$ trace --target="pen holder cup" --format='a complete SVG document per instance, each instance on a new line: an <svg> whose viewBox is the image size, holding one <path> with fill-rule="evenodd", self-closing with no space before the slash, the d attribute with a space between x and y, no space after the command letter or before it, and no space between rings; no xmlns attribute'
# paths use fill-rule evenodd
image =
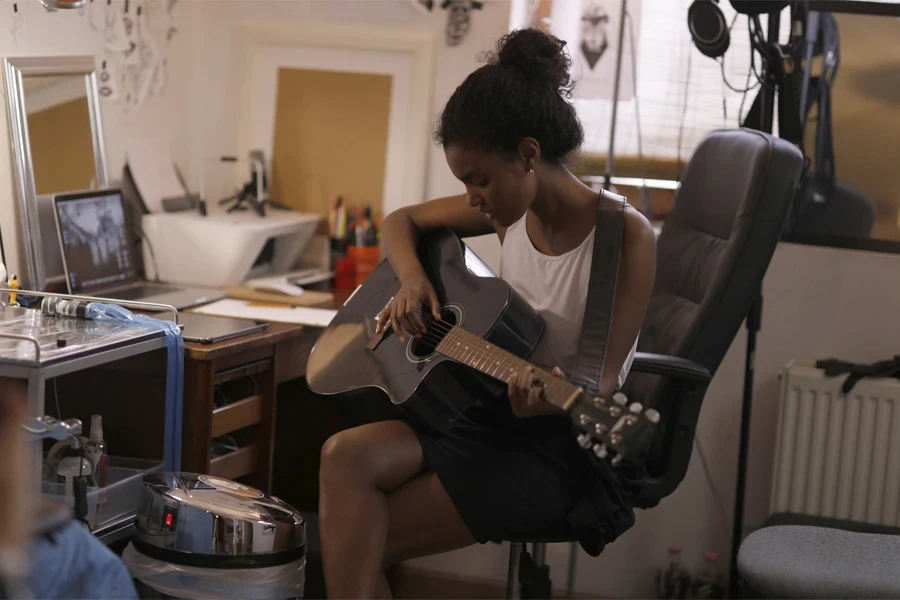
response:
<svg viewBox="0 0 900 600"><path fill-rule="evenodd" d="M347 257L355 262L355 285L360 285L378 265L381 259L381 248L378 246L349 246L347 253Z"/></svg>
<svg viewBox="0 0 900 600"><path fill-rule="evenodd" d="M356 265L354 260L348 256L345 257L335 258L333 262L334 278L334 287L343 289L356 287Z"/></svg>

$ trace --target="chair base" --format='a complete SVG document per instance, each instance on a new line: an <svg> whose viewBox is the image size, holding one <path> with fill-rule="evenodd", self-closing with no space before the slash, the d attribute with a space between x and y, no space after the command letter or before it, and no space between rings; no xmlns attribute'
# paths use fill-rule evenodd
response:
<svg viewBox="0 0 900 600"><path fill-rule="evenodd" d="M507 598L520 598L524 600L537 599L549 599L552 595L552 583L549 568L544 562L545 545L541 543L534 543L534 557L528 552L524 543L518 542L512 542L510 552L510 563L508 575Z"/></svg>

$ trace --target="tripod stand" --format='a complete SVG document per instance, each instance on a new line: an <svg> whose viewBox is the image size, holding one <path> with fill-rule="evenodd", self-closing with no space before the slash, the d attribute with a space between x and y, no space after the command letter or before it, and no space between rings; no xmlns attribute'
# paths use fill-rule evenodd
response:
<svg viewBox="0 0 900 600"><path fill-rule="evenodd" d="M230 203L235 203L226 210L229 213L251 209L257 212L261 218L266 214L268 183L262 151L251 151L248 159L251 166L251 180L233 194L218 201L218 205L223 206ZM237 157L222 157L220 162L238 162Z"/></svg>

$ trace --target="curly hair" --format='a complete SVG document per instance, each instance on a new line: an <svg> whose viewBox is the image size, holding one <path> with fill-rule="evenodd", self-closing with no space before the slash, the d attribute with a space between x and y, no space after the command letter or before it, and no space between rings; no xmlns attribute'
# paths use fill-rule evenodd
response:
<svg viewBox="0 0 900 600"><path fill-rule="evenodd" d="M536 29L524 29L511 32L498 41L496 51L487 53L484 57L486 64L470 74L455 91L444 108L434 138L442 147L457 144L510 155L514 154L522 139L533 136L540 144L542 162L564 163L580 148L584 138L583 128L570 101L574 85L569 73L572 62L565 50L566 42Z"/></svg>

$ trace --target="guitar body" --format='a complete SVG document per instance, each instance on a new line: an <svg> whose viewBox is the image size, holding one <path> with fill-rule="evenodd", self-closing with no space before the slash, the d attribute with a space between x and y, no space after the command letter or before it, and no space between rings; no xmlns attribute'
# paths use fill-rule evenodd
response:
<svg viewBox="0 0 900 600"><path fill-rule="evenodd" d="M375 346L377 317L400 289L400 282L386 259L371 273L340 310L315 344L307 365L307 381L311 390L322 395L350 394L372 388L380 389L412 419L441 432L447 432L461 413L475 400L489 398L505 401L505 384L436 353L427 333L421 341L409 336L402 343L391 328ZM527 358L539 340L544 324L539 314L504 281L499 278L454 234L441 229L424 238L419 248L419 257L443 307L442 318L521 358Z"/></svg>

